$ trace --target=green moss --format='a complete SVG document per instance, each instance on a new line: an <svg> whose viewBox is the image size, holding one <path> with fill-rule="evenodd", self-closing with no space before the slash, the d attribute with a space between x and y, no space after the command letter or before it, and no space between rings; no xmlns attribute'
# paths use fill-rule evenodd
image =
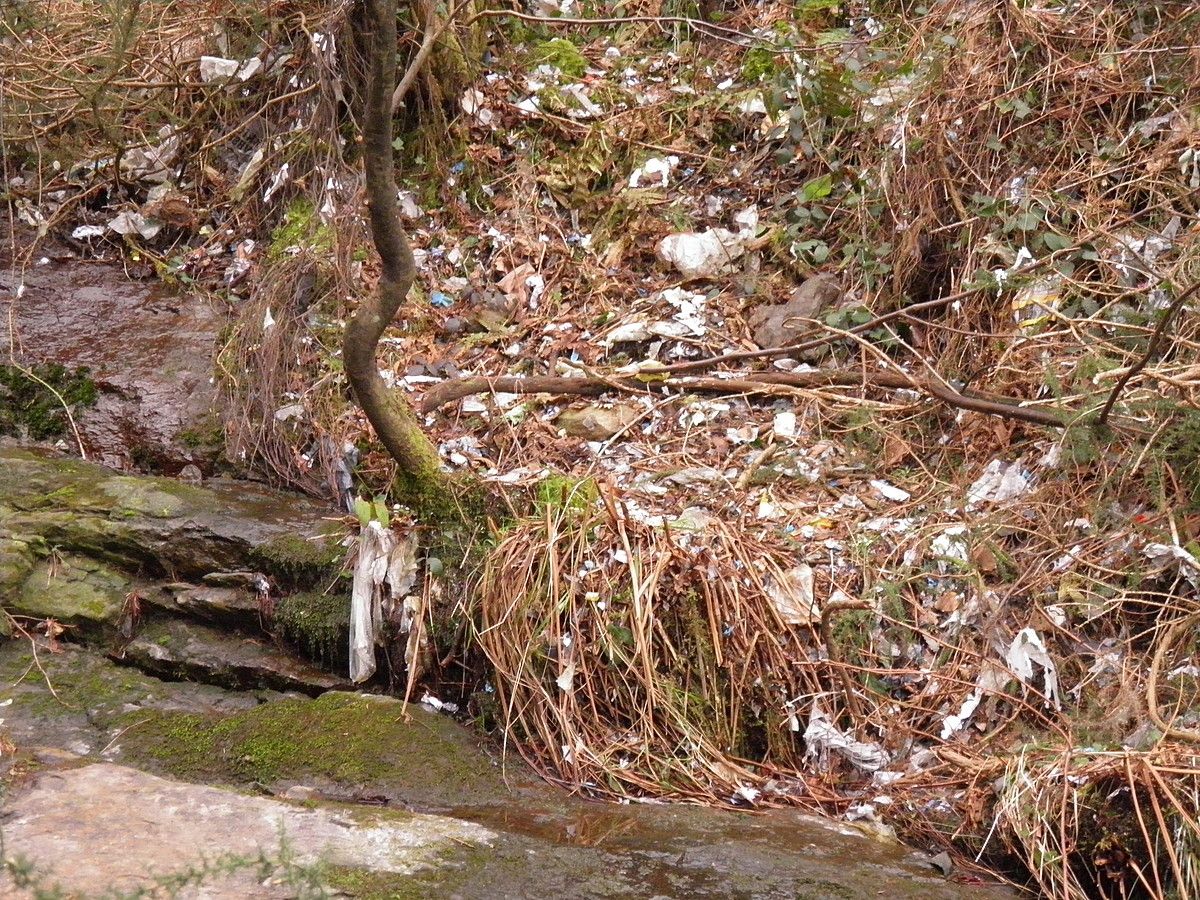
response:
<svg viewBox="0 0 1200 900"><path fill-rule="evenodd" d="M115 711L131 704L142 703L161 690L162 684L132 668L120 667L102 657L72 649L53 654L41 653L36 661L27 646L8 645L0 659L0 682L7 685L13 699L13 713L31 714L52 719L70 716L86 710L90 716L96 712ZM54 686L54 695L46 686L47 680Z"/></svg>
<svg viewBox="0 0 1200 900"><path fill-rule="evenodd" d="M301 588L310 588L316 586L326 586L342 572L343 549L332 534L312 540L297 534L287 533L278 536L255 548L251 554L252 560L278 579L290 586Z"/></svg>
<svg viewBox="0 0 1200 900"><path fill-rule="evenodd" d="M21 536L11 535L0 532L0 597L8 597L23 584L31 572L38 558L45 555L45 541L31 539Z"/></svg>
<svg viewBox="0 0 1200 900"><path fill-rule="evenodd" d="M294 252L297 248L306 249L318 254L330 252L333 245L333 237L331 229L320 221L314 205L309 200L299 199L292 203L285 213L283 223L276 228L272 234L267 253L269 262L278 262Z"/></svg>
<svg viewBox="0 0 1200 900"><path fill-rule="evenodd" d="M54 561L43 561L34 566L17 595L11 601L11 611L41 619L50 618L88 630L103 629L116 623L131 585L127 579L91 559L74 556L66 556Z"/></svg>
<svg viewBox="0 0 1200 900"><path fill-rule="evenodd" d="M25 369L10 365L0 365L0 434L27 436L35 440L45 440L65 435L70 427L69 411L73 412L94 405L98 396L96 387L87 368L67 369L59 364L44 364Z"/></svg>
<svg viewBox="0 0 1200 900"><path fill-rule="evenodd" d="M131 476L115 476L107 479L102 486L103 492L116 501L110 511L110 518L119 519L146 516L152 518L169 518L182 514L188 505L204 501L208 498L194 486L163 479L148 479Z"/></svg>
<svg viewBox="0 0 1200 900"><path fill-rule="evenodd" d="M322 872L324 883L339 893L360 900L418 900L438 896L455 896L465 888L485 883L496 885L496 896L512 895L508 887L528 886L528 875L522 868L523 859L515 863L510 854L498 853L492 848L458 846L443 856L436 867L426 868L410 874L391 873L339 866L326 867Z"/></svg>
<svg viewBox="0 0 1200 900"><path fill-rule="evenodd" d="M350 603L348 597L340 593L330 595L314 592L302 592L283 598L276 603L274 614L274 622L278 634L287 641L295 645L307 655L334 671L346 673L348 666L349 616Z"/></svg>
<svg viewBox="0 0 1200 900"><path fill-rule="evenodd" d="M752 47L746 51L742 65L742 76L745 81L750 82L773 79L781 69L777 53L769 48L761 47Z"/></svg>
<svg viewBox="0 0 1200 900"><path fill-rule="evenodd" d="M413 892L415 881L411 876L394 873L336 866L324 870L324 880L327 885L341 894L361 900L392 900L392 898L401 898L421 896Z"/></svg>
<svg viewBox="0 0 1200 900"><path fill-rule="evenodd" d="M224 449L225 434L223 425L218 415L214 412L210 412L197 420L181 431L178 436L181 443L190 449L206 452L218 453Z"/></svg>
<svg viewBox="0 0 1200 900"><path fill-rule="evenodd" d="M465 743L467 739L454 723L412 707L407 722L400 716L401 703L362 695L332 692L313 700L288 699L221 716L139 709L124 716L129 729L122 738L123 751L133 760L161 769L177 777L202 782L243 784L254 783L269 784L286 779L317 779L356 789L367 783L375 790L386 791L389 785L401 785L405 796L417 803L423 792L430 798L458 794L481 799L508 793L485 759Z"/></svg>
<svg viewBox="0 0 1200 900"><path fill-rule="evenodd" d="M568 40L561 38L555 38L533 48L531 52L531 61L535 67L541 65L550 65L556 67L565 75L572 78L580 78L587 69L587 60L575 45Z"/></svg>
<svg viewBox="0 0 1200 900"><path fill-rule="evenodd" d="M580 479L560 474L549 474L537 484L537 503L540 511L546 508L578 511L590 508L599 497L598 486L593 478Z"/></svg>

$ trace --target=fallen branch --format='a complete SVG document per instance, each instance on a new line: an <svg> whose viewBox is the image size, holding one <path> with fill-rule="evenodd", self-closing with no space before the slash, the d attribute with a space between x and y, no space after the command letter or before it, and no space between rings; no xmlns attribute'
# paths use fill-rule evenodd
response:
<svg viewBox="0 0 1200 900"><path fill-rule="evenodd" d="M865 373L858 371L829 369L797 373L748 373L736 378L700 377L660 377L663 370L656 369L647 377L606 377L591 375L576 377L534 376L470 377L445 381L427 392L421 405L422 412L428 413L458 399L477 393L538 393L598 396L614 390L638 394L661 394L665 392L772 395L789 394L797 390L831 387L866 387L914 390L949 406L1056 428L1066 428L1069 418L1056 411L1019 406L1010 399L972 392L961 393L940 382L920 379L898 372Z"/></svg>

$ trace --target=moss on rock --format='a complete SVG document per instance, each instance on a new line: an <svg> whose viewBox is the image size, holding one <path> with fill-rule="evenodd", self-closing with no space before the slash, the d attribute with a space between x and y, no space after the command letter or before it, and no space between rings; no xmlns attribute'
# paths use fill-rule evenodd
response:
<svg viewBox="0 0 1200 900"><path fill-rule="evenodd" d="M317 780L351 791L363 789L414 804L436 805L446 796L470 796L479 802L496 802L509 793L487 758L473 744L472 739L453 722L411 706L404 717L400 702L370 695L329 692L314 700L290 699L223 716L141 710L128 715L129 730L121 740L126 757L184 779L209 783L256 784Z"/></svg>
<svg viewBox="0 0 1200 900"><path fill-rule="evenodd" d="M350 602L348 597L340 593L329 595L313 592L302 592L281 598L276 604L273 619L279 636L299 648L304 654L340 674L348 673L348 651L350 615Z"/></svg>
<svg viewBox="0 0 1200 900"><path fill-rule="evenodd" d="M19 436L25 435L38 441L54 438L66 433L70 424L69 411L94 405L98 396L96 387L87 368L68 369L58 364L41 364L28 369L11 365L0 365L0 433Z"/></svg>
<svg viewBox="0 0 1200 900"><path fill-rule="evenodd" d="M42 619L52 618L87 631L103 630L116 625L131 587L131 581L96 560L84 556L69 555L60 558L40 561L35 565L9 608L10 612Z"/></svg>
<svg viewBox="0 0 1200 900"><path fill-rule="evenodd" d="M11 534L0 530L0 598L10 597L24 584L38 559L46 554L45 542L38 538Z"/></svg>
<svg viewBox="0 0 1200 900"><path fill-rule="evenodd" d="M341 574L344 553L339 541L332 535L318 536L310 539L296 533L285 533L276 536L254 548L251 553L251 559L268 573L289 586L300 588L308 588L327 585Z"/></svg>

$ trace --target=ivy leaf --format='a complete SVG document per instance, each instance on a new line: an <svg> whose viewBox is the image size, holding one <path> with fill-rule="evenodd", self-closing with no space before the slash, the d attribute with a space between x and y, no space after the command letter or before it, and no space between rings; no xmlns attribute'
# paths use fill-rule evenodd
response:
<svg viewBox="0 0 1200 900"><path fill-rule="evenodd" d="M808 181L803 187L801 191L802 195L807 202L824 198L831 194L833 184L831 175L827 174Z"/></svg>
<svg viewBox="0 0 1200 900"><path fill-rule="evenodd" d="M372 518L372 505L360 497L356 497L354 501L354 512L359 521L361 527L366 527Z"/></svg>
<svg viewBox="0 0 1200 900"><path fill-rule="evenodd" d="M1047 233L1043 235L1043 242L1046 248L1051 251L1057 251L1065 249L1071 246L1072 242L1067 238L1061 235L1054 233Z"/></svg>

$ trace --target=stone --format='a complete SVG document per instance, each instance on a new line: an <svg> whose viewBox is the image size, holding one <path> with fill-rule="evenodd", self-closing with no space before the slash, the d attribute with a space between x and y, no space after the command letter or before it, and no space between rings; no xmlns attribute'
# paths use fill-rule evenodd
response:
<svg viewBox="0 0 1200 900"><path fill-rule="evenodd" d="M1012 892L949 883L893 845L863 836L851 828L778 808L745 816L683 804L604 804L582 800L538 782L511 752L506 760L450 718L382 697L332 691L314 699L266 693L239 694L207 685L160 681L78 648L38 649L47 678L39 676L26 641L0 643L0 691L6 736L17 744L17 771L2 799L7 876L29 872L46 897L56 882L77 896L117 896L144 889L144 896L259 898L290 896L435 897L489 900L498 897L636 897L652 893L708 900L730 897L865 897L884 892L898 900L1001 900ZM289 793L308 809L261 796L262 789ZM178 892L161 888L152 873L177 875ZM0 881L0 897L31 897L11 883ZM231 853L264 863L264 871L233 864ZM240 786L255 797L183 781ZM309 863L320 856L328 863L319 872ZM149 776L123 766L149 768Z"/></svg>
<svg viewBox="0 0 1200 900"><path fill-rule="evenodd" d="M463 846L486 847L496 836L490 829L472 823L435 815L388 811L363 822L335 808L302 808L273 798L246 796L227 789L183 783L107 762L41 773L31 788L6 804L4 830L6 857L32 867L35 885L48 895L56 887L64 892L93 896L143 892L181 897L296 897L295 882L310 885L310 896L321 890L321 866L347 867L404 876L435 865L442 855ZM20 891L7 874L6 897L41 897L33 890ZM163 886L184 882L179 894ZM142 839L130 839L134 828Z"/></svg>
<svg viewBox="0 0 1200 900"><path fill-rule="evenodd" d="M295 802L307 802L316 800L320 798L320 793L317 789L310 786L296 784L289 787L280 795L284 799Z"/></svg>
<svg viewBox="0 0 1200 900"><path fill-rule="evenodd" d="M204 478L202 470L195 464L189 463L180 470L177 477L181 482L192 484L201 484Z"/></svg>
<svg viewBox="0 0 1200 900"><path fill-rule="evenodd" d="M23 585L33 569L38 556L31 541L22 536L15 535L0 529L0 602L4 602Z"/></svg>
<svg viewBox="0 0 1200 900"><path fill-rule="evenodd" d="M5 605L10 613L40 619L54 619L63 624L91 633L115 627L120 617L133 582L97 560L73 554L65 554L37 562L25 580L18 594Z"/></svg>
<svg viewBox="0 0 1200 900"><path fill-rule="evenodd" d="M842 296L841 287L833 277L826 275L817 275L808 279L795 290L787 303L758 307L751 313L749 322L755 342L763 349L772 349L789 346L798 343L801 335L811 331L813 326L810 320L819 319L824 311L837 304Z"/></svg>
<svg viewBox="0 0 1200 900"><path fill-rule="evenodd" d="M77 433L90 457L122 469L136 463L162 466L171 471L188 462L212 463L224 448L221 427L210 428L218 394L212 379L213 358L225 320L221 310L197 294L177 293L158 282L141 284L131 281L122 266L60 261L51 249L48 264L18 268L0 265L0 318L11 326L0 329L0 355L26 365L60 364L70 370L85 366L97 391L96 404L74 411ZM73 445L75 433L63 436Z"/></svg>
<svg viewBox="0 0 1200 900"><path fill-rule="evenodd" d="M314 696L329 690L350 686L345 679L327 673L279 650L266 638L234 634L180 619L167 619L150 623L114 657L117 661L135 666L145 672L168 679L183 679L237 689L262 688L300 692Z"/></svg>
<svg viewBox="0 0 1200 900"><path fill-rule="evenodd" d="M259 597L257 593L244 587L205 585L193 585L185 583L172 583L165 586L165 590L149 593L146 598L150 602L166 610L195 617L211 622L228 624L255 630L261 622L262 615Z"/></svg>
<svg viewBox="0 0 1200 900"><path fill-rule="evenodd" d="M632 424L643 412L641 408L628 405L619 405L608 407L597 405L590 405L581 409L566 409L555 419L555 425L570 436L581 438L588 441L605 441Z"/></svg>
<svg viewBox="0 0 1200 900"><path fill-rule="evenodd" d="M182 483L172 478L130 477L88 462L15 449L0 449L0 532L40 539L45 546L88 556L131 571L169 573L178 578L198 578L210 572L246 568L247 560L281 582L305 586L335 576L341 565L340 529L326 521L332 509L328 505L251 483L212 478L202 486Z"/></svg>

